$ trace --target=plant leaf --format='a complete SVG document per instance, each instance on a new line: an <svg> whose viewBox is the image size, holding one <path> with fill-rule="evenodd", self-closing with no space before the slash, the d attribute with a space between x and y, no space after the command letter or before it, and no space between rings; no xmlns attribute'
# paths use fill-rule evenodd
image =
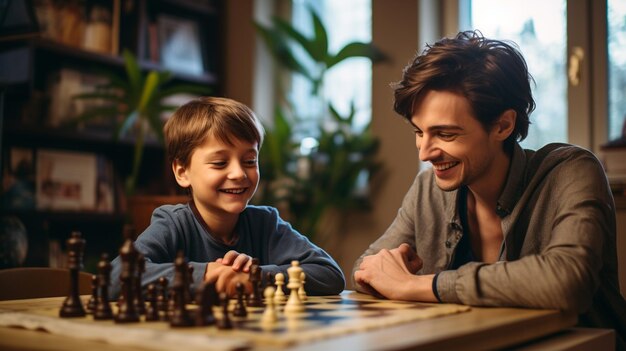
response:
<svg viewBox="0 0 626 351"><path fill-rule="evenodd" d="M124 121L121 125L116 134L118 138L125 134L130 130L140 117L139 112L138 110L134 110L128 114Z"/></svg>
<svg viewBox="0 0 626 351"><path fill-rule="evenodd" d="M326 58L328 54L328 39L327 32L320 17L317 14L310 6L309 8L313 21L314 27L315 39L312 44L314 45L314 49L312 50L316 55L312 56L316 61L320 63L324 63Z"/></svg>
<svg viewBox="0 0 626 351"><path fill-rule="evenodd" d="M358 42L351 42L344 46L337 54L333 56L329 56L326 63L328 68L330 68L346 59L353 57L364 57L369 59L374 63L382 61L388 58L378 49L373 45L368 43Z"/></svg>
<svg viewBox="0 0 626 351"><path fill-rule="evenodd" d="M132 91L139 91L141 88L141 72L137 61L132 53L128 50L124 50L123 55L125 63L125 68L129 83Z"/></svg>
<svg viewBox="0 0 626 351"><path fill-rule="evenodd" d="M256 27L258 32L275 59L286 68L302 75L311 81L313 79L311 74L295 57L284 39L284 37L280 32L275 29L265 27L255 22Z"/></svg>
<svg viewBox="0 0 626 351"><path fill-rule="evenodd" d="M143 111L147 110L148 105L155 97L155 93L160 82L160 75L154 71L150 71L145 81L139 102L137 108L139 111Z"/></svg>

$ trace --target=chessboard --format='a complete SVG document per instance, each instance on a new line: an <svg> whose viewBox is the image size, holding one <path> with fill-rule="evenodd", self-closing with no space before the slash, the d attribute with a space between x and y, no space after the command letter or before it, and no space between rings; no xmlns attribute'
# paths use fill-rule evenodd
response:
<svg viewBox="0 0 626 351"><path fill-rule="evenodd" d="M47 299L40 303L15 303L7 306L0 302L0 327L19 327L32 330L42 330L63 336L101 341L115 345L139 347L147 349L224 350L230 351L253 347L281 347L379 328L467 311L467 306L444 304L432 304L384 300L353 292L332 296L307 296L305 288L306 276L298 261L293 261L287 270L288 281L282 273L265 277L266 286L261 287L263 273L257 259L252 259L249 278L252 292L245 294L243 282L237 283L237 296L235 300L224 291L218 293L214 283L199 283L194 297L191 292L191 272L183 253L179 252L174 262L175 276L171 287L163 276L157 284L148 284L146 297L140 285L145 262L128 236L120 251L123 269L119 276L122 286L119 300L112 301L108 299L111 265L105 254L98 264L98 274L92 278L92 294L86 302L78 293L78 273L82 265L82 253L86 243L79 232L74 232L67 243L70 284L67 298Z"/></svg>
<svg viewBox="0 0 626 351"><path fill-rule="evenodd" d="M167 321L146 322L143 316L138 323L117 324L112 321L95 321L91 315L75 318L59 318L59 309L62 299L58 298L41 299L41 303L12 304L10 309L0 303L0 326L11 326L44 331L61 335L101 341L122 346L134 346L157 350L163 349L210 350L235 350L258 347L274 347L279 348L354 333L364 332L419 320L438 317L467 311L471 308L466 306L446 304L432 304L385 300L354 292L346 291L340 295L330 296L311 296L304 302L304 311L299 313L284 313L284 304L276 306L277 318L274 323L261 322L265 307L248 307L246 317L231 317L232 329L223 330L214 325L199 327L195 326L182 328L171 327ZM214 306L214 314L217 319L223 318L221 306ZM230 314L235 307L235 301L231 300L228 308ZM193 313L199 306L189 304L189 309Z"/></svg>

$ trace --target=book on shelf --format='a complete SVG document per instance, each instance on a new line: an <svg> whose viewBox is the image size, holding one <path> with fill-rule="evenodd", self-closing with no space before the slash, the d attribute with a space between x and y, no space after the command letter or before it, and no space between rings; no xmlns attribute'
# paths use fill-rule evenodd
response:
<svg viewBox="0 0 626 351"><path fill-rule="evenodd" d="M34 8L40 32L43 37L70 46L104 54L117 55L119 47L119 37L120 31L119 24L121 0L115 0L107 2L87 2L75 0L62 1L54 0L33 0Z"/></svg>

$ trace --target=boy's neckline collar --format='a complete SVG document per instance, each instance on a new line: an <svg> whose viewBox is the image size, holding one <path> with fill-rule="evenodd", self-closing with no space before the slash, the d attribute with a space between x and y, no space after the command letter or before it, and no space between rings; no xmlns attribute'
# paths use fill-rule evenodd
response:
<svg viewBox="0 0 626 351"><path fill-rule="evenodd" d="M205 231L210 237L210 238L219 243L223 245L229 246L233 246L239 241L239 236L236 229L232 234L231 240L227 242L223 241L224 240L219 239L212 235L207 223L205 221L199 212L195 203L192 198L189 202L189 206L191 209L193 214L196 219L201 225Z"/></svg>

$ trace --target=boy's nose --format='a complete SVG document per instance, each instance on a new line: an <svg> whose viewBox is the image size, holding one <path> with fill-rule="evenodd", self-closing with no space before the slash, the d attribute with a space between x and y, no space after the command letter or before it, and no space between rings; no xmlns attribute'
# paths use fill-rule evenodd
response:
<svg viewBox="0 0 626 351"><path fill-rule="evenodd" d="M247 177L243 167L239 164L234 163L232 166L229 173L229 178L234 179L243 179Z"/></svg>

